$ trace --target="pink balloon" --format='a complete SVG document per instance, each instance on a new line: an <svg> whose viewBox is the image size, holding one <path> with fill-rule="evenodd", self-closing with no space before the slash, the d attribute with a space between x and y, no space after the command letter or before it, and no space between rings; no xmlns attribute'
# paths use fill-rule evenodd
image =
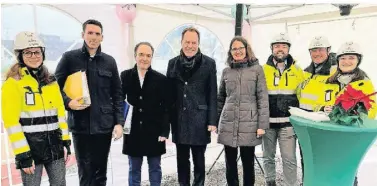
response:
<svg viewBox="0 0 377 186"><path fill-rule="evenodd" d="M136 8L134 4L128 4L124 5L116 5L116 13L118 18L124 23L131 23L134 19L136 16Z"/></svg>
<svg viewBox="0 0 377 186"><path fill-rule="evenodd" d="M251 27L247 21L245 20L243 20L242 31L242 36L247 37L251 37ZM234 27L235 25L235 20L232 20L232 23Z"/></svg>

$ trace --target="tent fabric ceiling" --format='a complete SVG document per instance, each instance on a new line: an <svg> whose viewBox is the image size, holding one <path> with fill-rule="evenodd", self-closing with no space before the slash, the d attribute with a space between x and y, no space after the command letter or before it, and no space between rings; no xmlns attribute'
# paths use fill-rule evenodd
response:
<svg viewBox="0 0 377 186"><path fill-rule="evenodd" d="M308 21L328 19L341 18L339 12L339 8L331 4L296 4L274 5L256 5L250 4L249 14L248 19L254 24L290 23L294 23ZM145 5L147 6L154 7L171 11L175 11L187 13L209 18L221 19L230 21L234 19L231 15L231 11L232 5L195 4L154 4L152 5ZM352 8L351 16L359 16L365 14L377 14L377 6L369 4L360 4Z"/></svg>

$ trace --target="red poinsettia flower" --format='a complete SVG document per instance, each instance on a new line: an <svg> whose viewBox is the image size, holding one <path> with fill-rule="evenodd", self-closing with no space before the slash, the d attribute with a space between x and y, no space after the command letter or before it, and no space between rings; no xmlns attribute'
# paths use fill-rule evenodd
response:
<svg viewBox="0 0 377 186"><path fill-rule="evenodd" d="M345 111L349 111L349 109L353 108L356 104L360 102L363 103L368 112L371 107L371 102L373 102L374 101L370 99L370 95L371 96L377 93L377 92L367 95L362 92L361 90L357 90L352 87L351 85L347 85L343 94L342 94L336 99L335 104L336 105L338 105L340 103L342 107Z"/></svg>

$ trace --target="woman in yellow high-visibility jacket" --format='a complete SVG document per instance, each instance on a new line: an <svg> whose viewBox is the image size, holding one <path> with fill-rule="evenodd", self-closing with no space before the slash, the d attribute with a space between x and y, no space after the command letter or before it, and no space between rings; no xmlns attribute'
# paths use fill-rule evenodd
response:
<svg viewBox="0 0 377 186"><path fill-rule="evenodd" d="M325 94L326 101L325 106L321 109L327 112L331 112L333 106L335 102L336 98L344 92L344 88L349 84L356 90L360 90L364 92L364 94L370 94L375 92L375 88L365 72L359 68L359 66L362 60L362 53L360 49L359 45L353 42L347 42L342 45L337 54L338 69L337 69L336 73L329 78L326 83ZM376 116L377 110L377 106L374 101L371 108L368 113L368 117L374 119ZM376 101L376 95L370 97L372 100Z"/></svg>
<svg viewBox="0 0 377 186"><path fill-rule="evenodd" d="M41 181L43 166L45 168L49 177L49 181L51 185L60 186L66 185L65 176L65 162L69 159L71 142L68 131L68 127L65 118L65 109L59 87L53 75L49 74L48 70L43 64L45 57L45 48L43 43L34 33L28 32L21 32L16 37L14 44L14 50L17 61L10 69L7 73L6 80L3 84L2 89L2 118L15 155L16 164L16 168L21 170L22 181L25 186L35 186L40 185ZM67 152L65 157L64 146Z"/></svg>
<svg viewBox="0 0 377 186"><path fill-rule="evenodd" d="M363 91L364 94L370 94L376 91L375 90L371 80L368 77L364 71L359 68L359 66L362 60L362 53L360 49L359 45L353 42L345 42L340 48L337 54L337 63L338 67L336 72L327 81L325 85L325 93L326 102L322 109L326 112L331 112L337 96L339 96L344 93L344 89L347 85L351 85L354 89ZM368 118L375 119L377 111L377 106L375 102L373 102L371 108L368 113ZM354 186L358 186L357 176L354 182ZM376 95L370 97L373 101L376 101Z"/></svg>

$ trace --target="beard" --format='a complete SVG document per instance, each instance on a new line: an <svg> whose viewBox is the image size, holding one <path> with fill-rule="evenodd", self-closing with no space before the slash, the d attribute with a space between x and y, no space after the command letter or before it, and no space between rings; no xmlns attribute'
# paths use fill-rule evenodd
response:
<svg viewBox="0 0 377 186"><path fill-rule="evenodd" d="M286 62L284 61L287 59L288 55L283 55L282 57L278 57L278 56L274 54L273 57L276 61L278 63Z"/></svg>

